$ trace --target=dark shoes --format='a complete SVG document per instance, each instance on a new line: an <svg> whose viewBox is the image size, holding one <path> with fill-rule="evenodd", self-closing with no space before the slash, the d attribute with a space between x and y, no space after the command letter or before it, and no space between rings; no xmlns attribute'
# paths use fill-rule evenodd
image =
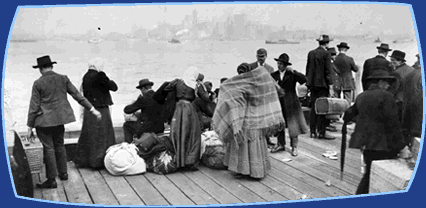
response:
<svg viewBox="0 0 426 208"><path fill-rule="evenodd" d="M297 147L293 147L291 155L295 157L298 156L298 152Z"/></svg>
<svg viewBox="0 0 426 208"><path fill-rule="evenodd" d="M273 147L270 152L272 153L276 153L281 151L285 151L285 147L283 146L279 145L274 147Z"/></svg>
<svg viewBox="0 0 426 208"><path fill-rule="evenodd" d="M55 179L49 179L44 182L42 183L38 183L35 185L39 188L57 188L57 183Z"/></svg>
<svg viewBox="0 0 426 208"><path fill-rule="evenodd" d="M63 173L58 175L61 181L62 180L65 181L63 180L68 180L68 174L67 173Z"/></svg>
<svg viewBox="0 0 426 208"><path fill-rule="evenodd" d="M336 138L327 136L324 134L320 134L318 138L318 139L327 140L333 140Z"/></svg>

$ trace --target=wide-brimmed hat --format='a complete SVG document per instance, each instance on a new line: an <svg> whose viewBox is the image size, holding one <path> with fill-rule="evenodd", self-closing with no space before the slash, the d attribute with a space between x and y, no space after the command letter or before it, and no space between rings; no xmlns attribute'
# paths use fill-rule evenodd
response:
<svg viewBox="0 0 426 208"><path fill-rule="evenodd" d="M385 69L381 67L376 67L371 69L372 70L371 74L365 79L372 80L381 80L379 79L385 80L389 80L393 81L396 80L396 77L391 74Z"/></svg>
<svg viewBox="0 0 426 208"><path fill-rule="evenodd" d="M394 50L391 56L389 57L397 59L404 61L405 61L405 54L406 56L405 52L403 52L399 50Z"/></svg>
<svg viewBox="0 0 426 208"><path fill-rule="evenodd" d="M258 57L259 56L267 56L267 53L266 49L262 48L259 48L256 53Z"/></svg>
<svg viewBox="0 0 426 208"><path fill-rule="evenodd" d="M37 65L35 66L31 66L34 68L39 68L47 66L52 66L53 64L57 64L57 62L52 62L50 58L51 57L47 55L42 57L37 58Z"/></svg>
<svg viewBox="0 0 426 208"><path fill-rule="evenodd" d="M392 51L392 49L390 49L388 44L384 43L381 43L381 45L375 48L380 49L387 51Z"/></svg>
<svg viewBox="0 0 426 208"><path fill-rule="evenodd" d="M278 57L280 58L274 58L277 62L281 62L287 65L292 65L289 61L289 56L285 53L282 54Z"/></svg>
<svg viewBox="0 0 426 208"><path fill-rule="evenodd" d="M336 49L333 47L329 48L326 50L332 55L336 55L337 53Z"/></svg>
<svg viewBox="0 0 426 208"><path fill-rule="evenodd" d="M333 40L331 39L330 38L328 35L322 35L317 39L316 40L320 42L320 41L323 42L329 42Z"/></svg>
<svg viewBox="0 0 426 208"><path fill-rule="evenodd" d="M336 48L345 48L350 49L350 48L346 42L342 42L336 46L338 47Z"/></svg>
<svg viewBox="0 0 426 208"><path fill-rule="evenodd" d="M139 81L139 85L135 87L138 89L140 89L144 87L149 85L153 86L155 84L148 79L143 79Z"/></svg>

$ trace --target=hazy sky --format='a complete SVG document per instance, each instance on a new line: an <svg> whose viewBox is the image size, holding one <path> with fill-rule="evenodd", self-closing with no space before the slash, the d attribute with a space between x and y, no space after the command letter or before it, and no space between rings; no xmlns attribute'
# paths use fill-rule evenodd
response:
<svg viewBox="0 0 426 208"><path fill-rule="evenodd" d="M259 20L265 23L277 26L285 25L289 30L300 29L326 30L332 33L347 34L362 34L370 30L377 35L381 32L388 34L415 34L410 8L408 6L371 4L290 4L282 4L215 4L183 5L148 5L126 6L64 7L38 8L21 8L16 17L13 34L18 34L24 32L28 32L40 35L48 35L69 33L74 34L84 34L91 29L102 28L102 33L116 32L127 33L139 27L151 28L164 18L166 22L173 24L180 24L186 15L191 14L193 9L197 9L199 20L213 20L224 21L228 14L247 13L249 20Z"/></svg>

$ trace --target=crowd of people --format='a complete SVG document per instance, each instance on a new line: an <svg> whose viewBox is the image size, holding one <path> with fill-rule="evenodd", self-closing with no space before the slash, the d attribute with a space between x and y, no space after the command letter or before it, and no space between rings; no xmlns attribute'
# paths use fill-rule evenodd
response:
<svg viewBox="0 0 426 208"><path fill-rule="evenodd" d="M211 82L204 80L204 76L194 67L188 68L181 78L165 81L155 92L152 88L154 83L148 79L141 79L136 87L141 93L134 102L126 106L123 110L126 115L123 129L125 142L131 143L139 139L146 133L161 134L170 126L170 134L169 138L174 150L176 167L181 170L197 171L200 159L201 143L201 136L204 131L214 131L225 146L224 165L238 177L264 178L271 168L269 153L277 153L286 150L285 128L288 129L292 157L298 155L298 135L310 133L311 138L322 139L334 139L326 134L326 130L333 131L332 121L324 115L318 115L314 108L317 98L330 97L345 99L349 104L354 103L343 116L343 120L348 123L357 123L348 147L362 149L367 169L356 194L368 193L368 185L371 163L374 160L399 157L410 157L409 147L411 143L411 138L421 134L421 120L413 122L415 111L422 108L422 92L419 98L405 91L410 88L409 82L422 85L419 59L412 68L405 63L405 53L394 49L389 62L386 58L391 49L384 43L377 47L379 55L364 62L362 73L362 85L364 92L355 97L354 92L356 86L352 73L360 70L351 56L347 55L350 47L345 41L337 45L338 53L334 47L328 47L332 40L326 35L321 35L318 40L319 46L307 54L306 74L302 74L291 67L290 56L285 52L275 59L278 71L266 63L267 51L263 48L257 49L255 62L239 64L234 77L220 79L220 87L214 90ZM104 167L104 159L107 149L116 143L109 107L113 104L110 93L118 90L118 85L103 72L104 62L99 58L90 60L87 72L82 79L82 84L79 91L66 76L52 71L54 63L48 55L37 59L38 64L33 68L39 68L42 76L34 82L28 116L28 134L30 138L34 127L43 146L46 168L46 181L36 185L42 188L57 188L56 176L63 180L68 180L64 139L64 125L75 121L74 113L67 99L67 92L83 107L83 123L74 161L78 167L99 169ZM297 83L308 88L310 101L309 126L307 123L296 87ZM277 137L277 144L273 143L270 138ZM415 90L419 91L419 86L411 86Z"/></svg>

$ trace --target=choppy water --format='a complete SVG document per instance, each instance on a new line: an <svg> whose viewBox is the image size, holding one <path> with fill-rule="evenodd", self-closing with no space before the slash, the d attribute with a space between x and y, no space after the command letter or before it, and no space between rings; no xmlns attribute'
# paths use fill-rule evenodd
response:
<svg viewBox="0 0 426 208"><path fill-rule="evenodd" d="M295 45L268 45L261 41L217 41L185 42L181 44L172 44L164 42L146 42L138 40L123 40L116 42L108 41L96 45L92 45L82 41L47 41L20 43L13 42L9 44L5 70L5 88L11 91L11 104L14 108L13 114L18 126L25 126L32 84L41 74L30 66L36 65L36 58L48 54L52 60L59 63L53 67L56 72L68 75L73 83L78 87L82 76L87 70L87 60L97 56L109 59L105 66L105 73L118 84L119 90L112 94L114 103L118 105L123 105L131 102L139 93L135 88L139 80L143 78L149 78L155 83L154 88L158 87L165 81L181 76L183 70L191 66L197 66L205 76L205 81L212 81L214 88L218 87L220 78L236 75L236 67L243 62L255 62L255 51L260 47L266 48L268 52L267 62L276 69L276 63L273 59L285 52L289 55L294 69L304 73L305 69L307 53L318 46L314 40ZM375 56L377 52L376 48L378 44L371 41L349 40L342 40L348 42L351 48L347 54L353 57L357 65L362 66L366 59ZM407 52L406 61L411 66L416 60L415 56L418 52L417 42L410 43L390 44L391 48ZM78 112L76 102L71 101L76 113ZM330 46L335 47L340 40L332 42Z"/></svg>

